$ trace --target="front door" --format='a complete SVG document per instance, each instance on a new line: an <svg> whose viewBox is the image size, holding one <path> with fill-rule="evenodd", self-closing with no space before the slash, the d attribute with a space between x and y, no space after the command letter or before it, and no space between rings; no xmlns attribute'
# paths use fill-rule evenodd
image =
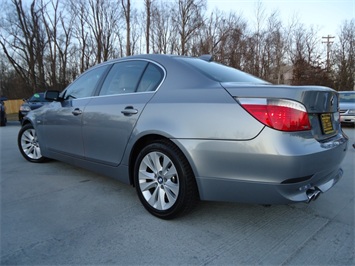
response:
<svg viewBox="0 0 355 266"><path fill-rule="evenodd" d="M108 66L103 66L86 72L71 84L62 94L63 100L59 102L52 102L53 108L49 108L45 115L45 131L43 135L44 141L47 145L47 148L53 151L77 157L84 157L84 150L82 136L82 123L85 107L90 101L95 90L104 73Z"/></svg>

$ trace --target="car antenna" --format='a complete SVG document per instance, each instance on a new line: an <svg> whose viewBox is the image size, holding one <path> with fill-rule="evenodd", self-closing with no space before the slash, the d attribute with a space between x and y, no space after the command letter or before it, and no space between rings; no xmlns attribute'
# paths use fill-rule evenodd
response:
<svg viewBox="0 0 355 266"><path fill-rule="evenodd" d="M206 54L202 55L198 58L208 62L212 62L213 60L213 56L209 54Z"/></svg>

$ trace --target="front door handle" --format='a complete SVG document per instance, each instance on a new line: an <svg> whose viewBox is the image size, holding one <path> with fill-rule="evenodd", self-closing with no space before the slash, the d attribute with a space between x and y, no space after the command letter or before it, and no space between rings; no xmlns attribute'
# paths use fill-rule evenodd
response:
<svg viewBox="0 0 355 266"><path fill-rule="evenodd" d="M130 116L138 113L138 110L133 108L133 106L128 106L122 111L120 112L126 116Z"/></svg>
<svg viewBox="0 0 355 266"><path fill-rule="evenodd" d="M80 108L75 108L72 112L73 115L76 116L81 115L82 114L82 110L78 109Z"/></svg>

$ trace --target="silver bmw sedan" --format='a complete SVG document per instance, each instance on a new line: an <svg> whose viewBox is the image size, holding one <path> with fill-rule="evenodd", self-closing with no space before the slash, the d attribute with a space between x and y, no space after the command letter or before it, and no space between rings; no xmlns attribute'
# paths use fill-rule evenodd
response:
<svg viewBox="0 0 355 266"><path fill-rule="evenodd" d="M134 186L143 205L151 214L164 219L170 219L187 212L200 200L241 202L264 204L282 204L311 201L334 186L342 176L341 164L347 148L347 138L342 131L339 116L338 93L330 88L315 86L296 86L274 85L238 70L213 62L209 55L198 58L167 55L140 55L105 62L86 71L62 92L47 91L45 97L53 102L29 113L24 119L18 138L19 150L27 161L38 163L53 159L76 165L117 179Z"/></svg>

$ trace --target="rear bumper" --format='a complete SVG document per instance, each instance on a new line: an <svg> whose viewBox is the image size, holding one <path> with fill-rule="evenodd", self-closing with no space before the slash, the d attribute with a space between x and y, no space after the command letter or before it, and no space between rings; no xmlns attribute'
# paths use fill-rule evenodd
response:
<svg viewBox="0 0 355 266"><path fill-rule="evenodd" d="M323 193L327 191L337 183L341 179L343 172L341 168L328 172L317 173L310 179L306 181L292 184L285 184L265 183L237 180L231 180L216 178L211 178L199 177L197 180L200 190L200 196L202 200L221 201L239 202L261 204L283 204L299 202L308 202L309 200L308 191L312 189L318 189Z"/></svg>
<svg viewBox="0 0 355 266"><path fill-rule="evenodd" d="M201 200L226 201L265 204L279 204L308 201L307 190L315 188L325 192L335 185L340 179L342 175L340 165L346 153L348 138L341 133L327 141L319 142L312 137L310 132L295 133L291 134L280 132L266 128L257 138L247 141L193 140L176 140L177 145L183 150L185 149L185 154L192 165L196 178Z"/></svg>

